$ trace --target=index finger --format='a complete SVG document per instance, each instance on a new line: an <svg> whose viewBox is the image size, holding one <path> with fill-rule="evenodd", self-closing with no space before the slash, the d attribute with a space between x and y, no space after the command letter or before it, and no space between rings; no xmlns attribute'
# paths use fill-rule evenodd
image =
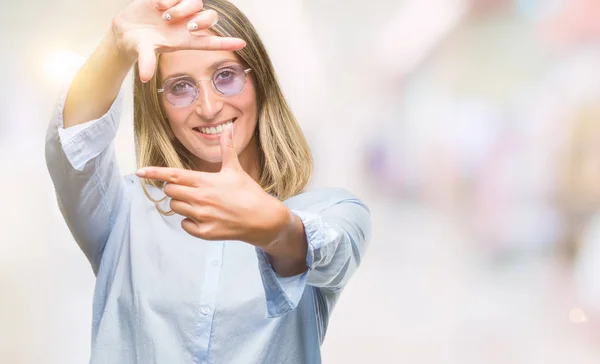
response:
<svg viewBox="0 0 600 364"><path fill-rule="evenodd" d="M138 177L139 177L161 181L174 184L196 187L201 183L201 173L199 172L185 169L162 167L144 167L135 172Z"/></svg>
<svg viewBox="0 0 600 364"><path fill-rule="evenodd" d="M193 49L215 51L221 50L226 51L235 51L243 48L246 46L246 42L239 38L229 37L225 37L209 35L196 35L190 34L188 38L188 44L186 45L187 49Z"/></svg>

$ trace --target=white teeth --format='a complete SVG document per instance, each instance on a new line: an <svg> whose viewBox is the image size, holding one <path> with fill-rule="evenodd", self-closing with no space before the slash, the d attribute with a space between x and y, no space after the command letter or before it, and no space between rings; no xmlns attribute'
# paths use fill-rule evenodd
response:
<svg viewBox="0 0 600 364"><path fill-rule="evenodd" d="M200 131L205 134L218 134L222 132L226 126L232 123L232 121L228 121L228 122L221 124L215 127L203 127L199 128Z"/></svg>

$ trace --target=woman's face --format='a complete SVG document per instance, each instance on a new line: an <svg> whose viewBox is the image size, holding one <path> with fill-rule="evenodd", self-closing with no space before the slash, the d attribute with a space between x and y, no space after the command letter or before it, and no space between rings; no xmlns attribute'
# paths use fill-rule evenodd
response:
<svg viewBox="0 0 600 364"><path fill-rule="evenodd" d="M161 102L175 136L191 153L197 157L200 168L209 171L219 171L221 159L220 140L220 127L233 121L234 131L234 144L242 165L255 162L254 159L258 160L257 145L254 135L257 122L257 104L254 84L250 72L247 75L247 80L241 91L231 96L224 95L215 90L211 80L216 77L216 81L221 89L226 91L237 90L240 84L232 78L235 67L241 65L235 53L227 51L203 51L187 50L161 54L159 68L162 80L167 80L176 76L178 81L172 84L176 93L171 95L171 99L174 95L189 94L193 87L194 82L197 82L197 99L187 106L177 107L167 100L166 90L160 94ZM179 78L179 76L188 76L187 81Z"/></svg>

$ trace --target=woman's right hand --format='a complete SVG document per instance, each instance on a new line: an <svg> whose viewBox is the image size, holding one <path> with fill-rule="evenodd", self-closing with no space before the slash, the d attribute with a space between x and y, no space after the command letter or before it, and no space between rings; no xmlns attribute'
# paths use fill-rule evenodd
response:
<svg viewBox="0 0 600 364"><path fill-rule="evenodd" d="M188 49L205 50L223 50L232 51L240 49L246 45L242 39L206 35L205 33L197 34L198 32L209 28L217 22L218 16L216 12L212 10L201 11L203 6L202 0L134 0L113 18L112 31L117 49L124 57L132 62L138 61L139 72L141 81L146 83L153 77L156 66L156 54Z"/></svg>

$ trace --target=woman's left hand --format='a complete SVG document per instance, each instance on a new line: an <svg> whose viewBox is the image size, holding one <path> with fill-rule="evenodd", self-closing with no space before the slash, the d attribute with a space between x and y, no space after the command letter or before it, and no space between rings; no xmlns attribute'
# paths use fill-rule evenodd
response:
<svg viewBox="0 0 600 364"><path fill-rule="evenodd" d="M241 240L261 248L266 248L277 241L290 227L293 221L290 211L282 202L266 193L242 168L233 144L232 127L230 124L222 133L220 143L222 158L222 167L219 173L211 173L182 169L155 167L142 168L136 174L140 177L167 182L164 188L165 194L171 198L170 207L176 213L185 217L181 225L184 230L195 237L207 240Z"/></svg>

